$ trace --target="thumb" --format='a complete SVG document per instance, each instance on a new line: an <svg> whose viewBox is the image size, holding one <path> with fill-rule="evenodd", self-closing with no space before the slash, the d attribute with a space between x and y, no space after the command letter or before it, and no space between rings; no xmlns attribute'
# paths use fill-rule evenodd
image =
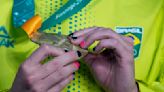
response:
<svg viewBox="0 0 164 92"><path fill-rule="evenodd" d="M84 63L85 63L90 67L92 67L92 65L96 59L96 56L90 53L86 55L83 59L84 59Z"/></svg>

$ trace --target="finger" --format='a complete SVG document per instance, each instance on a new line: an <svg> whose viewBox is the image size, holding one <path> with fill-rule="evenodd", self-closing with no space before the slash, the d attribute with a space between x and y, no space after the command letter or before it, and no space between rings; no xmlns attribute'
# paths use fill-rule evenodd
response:
<svg viewBox="0 0 164 92"><path fill-rule="evenodd" d="M79 53L81 52L77 51L79 52L73 51L69 51L71 52L68 52L62 55L57 57L45 64L40 67L42 68L38 68L34 73L33 71L33 76L30 76L34 78L33 79L35 78L35 80L41 79L46 77L56 71L69 64L76 61L79 57Z"/></svg>
<svg viewBox="0 0 164 92"><path fill-rule="evenodd" d="M79 31L77 31L69 35L71 37L77 37L87 34L87 33L92 31L98 28L99 27L93 27L89 28L83 29Z"/></svg>
<svg viewBox="0 0 164 92"><path fill-rule="evenodd" d="M84 42L86 35L87 37L87 34L85 35L80 36L76 39L70 39L70 42L75 45L79 45L83 40Z"/></svg>
<svg viewBox="0 0 164 92"><path fill-rule="evenodd" d="M124 40L124 44L123 44L126 49L131 51L132 49L133 51L134 42L132 38L131 37L127 37L122 35L122 39Z"/></svg>
<svg viewBox="0 0 164 92"><path fill-rule="evenodd" d="M93 27L95 28L90 28L79 31L75 32L73 36L74 37L69 37L69 38L71 42L72 43L76 45L79 45L83 40L84 42L84 40L88 35L96 30L100 29L100 27Z"/></svg>
<svg viewBox="0 0 164 92"><path fill-rule="evenodd" d="M69 76L65 79L59 83L57 84L53 87L48 90L48 92L60 92L73 80L73 76L75 75L71 75Z"/></svg>
<svg viewBox="0 0 164 92"><path fill-rule="evenodd" d="M70 64L55 72L51 74L42 80L36 83L35 85L38 85L40 87L38 88L43 87L43 89L47 89L47 90L51 87L64 79L68 76L72 74L73 74L73 72L77 71L79 68L79 66L77 66L77 62L75 63Z"/></svg>
<svg viewBox="0 0 164 92"><path fill-rule="evenodd" d="M52 46L45 44L43 45L42 45L28 58L25 63L28 64L32 65L33 64L40 64L40 62L44 60L47 56L55 56L53 57L64 54L65 53L62 49L56 48Z"/></svg>
<svg viewBox="0 0 164 92"><path fill-rule="evenodd" d="M82 43L84 43L86 44L81 47L83 48L87 48L93 43L98 40L106 39L110 39L109 38L118 40L122 45L125 45L123 46L129 50L130 50L133 45L132 43L129 43L129 40L132 40L130 39L126 37L126 38L123 36L116 33L110 29L103 28L99 30L96 30L85 38L86 40ZM128 47L131 46L130 48Z"/></svg>
<svg viewBox="0 0 164 92"><path fill-rule="evenodd" d="M57 64L64 66L73 62L74 61L78 60L81 55L82 55L80 51L70 51L62 55L57 57L50 62L49 62L43 66L47 67L45 66L52 68L50 67L54 68L54 65Z"/></svg>
<svg viewBox="0 0 164 92"><path fill-rule="evenodd" d="M135 38L124 36L121 37L128 43L126 44L133 45L134 43L133 39Z"/></svg>
<svg viewBox="0 0 164 92"><path fill-rule="evenodd" d="M114 39L103 39L105 40L101 40L100 43L100 45L99 43L95 49L95 53L96 51L97 53L105 48L110 49L116 49L116 50L119 54L121 56L128 55L127 52L126 47L125 49L124 45L121 44L118 40Z"/></svg>
<svg viewBox="0 0 164 92"><path fill-rule="evenodd" d="M96 30L92 33L88 35L89 36L85 38L85 42L86 42L85 46L82 48L88 48L88 46L90 46L94 41L99 40L112 38L117 39L121 39L121 36L120 36L116 33L109 29L108 29L102 28L104 29Z"/></svg>
<svg viewBox="0 0 164 92"><path fill-rule="evenodd" d="M84 61L89 67L92 66L93 62L97 59L97 55L95 55L91 53L88 54L88 55L84 57Z"/></svg>

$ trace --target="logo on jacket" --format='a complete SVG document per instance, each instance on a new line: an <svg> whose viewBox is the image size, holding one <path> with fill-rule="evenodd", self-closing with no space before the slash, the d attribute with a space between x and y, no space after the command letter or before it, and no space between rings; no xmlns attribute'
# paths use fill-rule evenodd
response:
<svg viewBox="0 0 164 92"><path fill-rule="evenodd" d="M140 49L142 40L142 34L143 28L139 27L116 27L116 32L125 36L131 37L134 41L134 57L137 58L138 57L140 53Z"/></svg>
<svg viewBox="0 0 164 92"><path fill-rule="evenodd" d="M7 32L6 28L2 26L0 26L0 47L4 46L8 48L11 47L13 48L14 47L14 43L13 45L14 41L9 35Z"/></svg>

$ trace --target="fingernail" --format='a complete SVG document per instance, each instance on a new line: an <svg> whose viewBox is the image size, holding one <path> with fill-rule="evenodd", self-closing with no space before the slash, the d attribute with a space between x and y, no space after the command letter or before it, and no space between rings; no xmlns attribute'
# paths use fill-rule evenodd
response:
<svg viewBox="0 0 164 92"><path fill-rule="evenodd" d="M65 48L64 51L66 52L70 51L69 50Z"/></svg>
<svg viewBox="0 0 164 92"><path fill-rule="evenodd" d="M72 37L74 36L70 37L74 40L75 40L79 37Z"/></svg>
<svg viewBox="0 0 164 92"><path fill-rule="evenodd" d="M79 69L80 65L80 63L79 62L75 62L73 63L76 68Z"/></svg>
<svg viewBox="0 0 164 92"><path fill-rule="evenodd" d="M85 47L86 43L87 42L83 41L80 43L80 47L83 48Z"/></svg>
<svg viewBox="0 0 164 92"><path fill-rule="evenodd" d="M96 47L94 47L93 50L94 52L96 49Z"/></svg>
<svg viewBox="0 0 164 92"><path fill-rule="evenodd" d="M69 51L65 49L64 51L67 52Z"/></svg>
<svg viewBox="0 0 164 92"><path fill-rule="evenodd" d="M80 51L77 51L77 54L80 58L81 56L82 55Z"/></svg>
<svg viewBox="0 0 164 92"><path fill-rule="evenodd" d="M71 37L74 41L75 40L79 37L72 36L75 34L73 33L72 33L67 36Z"/></svg>
<svg viewBox="0 0 164 92"><path fill-rule="evenodd" d="M73 37L73 33L72 33L67 36L72 37Z"/></svg>

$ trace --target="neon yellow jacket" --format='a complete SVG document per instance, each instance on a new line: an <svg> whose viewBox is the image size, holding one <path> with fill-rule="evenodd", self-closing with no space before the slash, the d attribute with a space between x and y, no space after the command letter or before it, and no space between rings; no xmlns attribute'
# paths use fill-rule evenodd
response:
<svg viewBox="0 0 164 92"><path fill-rule="evenodd" d="M111 28L117 32L124 35L133 37L135 41L134 53L135 59L135 79L138 81L141 92L164 92L164 0L92 0L92 2L81 11L77 14L74 15L55 27L53 27L46 32L54 32L64 34L68 34L77 30L93 26L101 26ZM23 36L17 29L13 27L12 22L12 16L11 11L12 13L13 0L0 0L0 90L10 89L16 73L19 66L38 46L30 41L28 38ZM64 90L64 92L102 92L101 88L97 85L91 76L86 66L81 61L81 67L79 71L75 73L75 80L71 83ZM35 0L35 13L40 15L44 20L50 16L54 12L62 5L64 5L67 0Z"/></svg>

